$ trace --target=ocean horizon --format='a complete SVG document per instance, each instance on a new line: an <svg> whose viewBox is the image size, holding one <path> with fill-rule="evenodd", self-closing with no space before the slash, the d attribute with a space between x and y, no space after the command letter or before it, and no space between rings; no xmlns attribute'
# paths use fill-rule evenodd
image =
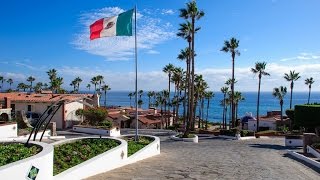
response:
<svg viewBox="0 0 320 180"><path fill-rule="evenodd" d="M242 92L242 94L245 99L246 100L239 102L238 117L242 117L247 113L252 113L253 116L256 116L257 102L257 92ZM260 97L260 106L259 115L266 115L268 111L276 110L280 110L280 105L279 100L272 96L272 92L261 92ZM220 106L220 102L223 98L223 94L220 92L214 92L215 96L210 100L208 118L209 122L222 122L222 106ZM131 91L108 91L107 94L107 98L106 102L107 106L130 106L130 99L128 95ZM292 105L306 104L308 100L308 92L293 92ZM290 91L289 89L284 99L283 113L285 114L285 110L289 109L290 103ZM320 92L311 92L310 103L320 102ZM147 110L148 106L148 99L147 92L144 92L142 97L143 103L142 108ZM100 104L104 106L104 93L102 93L100 100ZM179 111L179 114L183 112L183 107L181 103ZM205 101L205 113L204 117L206 117L206 111L207 101ZM134 106L134 96L131 101L131 105ZM173 93L170 94L173 96ZM198 108L197 111L198 114Z"/></svg>

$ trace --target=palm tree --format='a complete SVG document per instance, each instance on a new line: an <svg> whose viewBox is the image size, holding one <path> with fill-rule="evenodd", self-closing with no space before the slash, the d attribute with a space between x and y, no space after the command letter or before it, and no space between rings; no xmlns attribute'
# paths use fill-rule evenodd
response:
<svg viewBox="0 0 320 180"><path fill-rule="evenodd" d="M1 91L0 91L1 93L3 89L3 85L4 81L5 81L7 80L3 78L5 77L1 76L0 75L1 87Z"/></svg>
<svg viewBox="0 0 320 180"><path fill-rule="evenodd" d="M89 92L90 91L91 85L89 84L87 84L86 89L87 87Z"/></svg>
<svg viewBox="0 0 320 180"><path fill-rule="evenodd" d="M132 98L134 95L135 94L131 92L131 93L128 94L128 95L130 99L130 107L132 107L132 101L131 103Z"/></svg>
<svg viewBox="0 0 320 180"><path fill-rule="evenodd" d="M53 90L52 85L54 80L56 79L57 75L57 71L54 69L50 69L47 73L49 77L51 86L51 90Z"/></svg>
<svg viewBox="0 0 320 180"><path fill-rule="evenodd" d="M37 92L41 92L43 84L42 82L38 82L34 87L34 91Z"/></svg>
<svg viewBox="0 0 320 180"><path fill-rule="evenodd" d="M30 75L27 79L28 82L30 82L30 93L32 90L32 84L34 80L35 82L35 78L31 76Z"/></svg>
<svg viewBox="0 0 320 180"><path fill-rule="evenodd" d="M102 82L103 83L104 83L103 79L104 81L104 77L102 75L98 75L97 77L96 75L96 78L99 83L99 89L101 89Z"/></svg>
<svg viewBox="0 0 320 180"><path fill-rule="evenodd" d="M191 37L188 38L191 38L191 48L189 48L191 51L190 55L191 65L191 85L192 83L191 90L191 96L189 104L190 108L189 120L191 123L193 116L194 112L195 113L193 108L194 106L194 95L193 97L194 91L194 85L193 87L194 81L194 73L195 75L194 68L195 70L194 61L195 54L194 56L195 48L195 32L201 28L195 28L195 24L196 20L198 20L202 17L203 17L205 13L204 12L199 10L197 6L196 1L192 1L186 4L187 5L186 9L180 9L180 17L181 17L187 20L191 20ZM189 134L189 130L187 126L186 133L185 131L184 136L187 136Z"/></svg>
<svg viewBox="0 0 320 180"><path fill-rule="evenodd" d="M258 133L259 129L259 112L260 98L260 94L261 80L262 76L270 76L270 74L269 73L265 71L266 65L268 63L264 62L256 62L255 64L255 68L251 68L251 70L254 74L258 74L259 81L258 86L258 90L257 107L257 111L256 115L257 123L257 130L256 130Z"/></svg>
<svg viewBox="0 0 320 180"><path fill-rule="evenodd" d="M94 86L95 91L96 93L97 89L96 87L99 81L97 78L98 77L93 77L91 80L91 82Z"/></svg>
<svg viewBox="0 0 320 180"><path fill-rule="evenodd" d="M175 87L174 100L171 102L175 102L174 105L173 111L175 115L174 121L174 125L177 121L178 123L179 115L179 111L180 99L179 95L181 94L181 88L184 86L181 86L181 84L183 80L184 72L182 68L178 67L176 67L173 72L173 74L171 80L173 83L174 81Z"/></svg>
<svg viewBox="0 0 320 180"><path fill-rule="evenodd" d="M52 81L52 90L55 90L55 93L59 93L57 92L61 90L61 86L63 83L63 78L61 77L59 77L55 79Z"/></svg>
<svg viewBox="0 0 320 180"><path fill-rule="evenodd" d="M142 99L141 98L143 94L143 90L139 90L138 93L139 98L138 103L139 106L138 106L140 109L143 103ZM141 103L139 103L140 100Z"/></svg>
<svg viewBox="0 0 320 180"><path fill-rule="evenodd" d="M223 108L223 120L222 125L223 123L223 130L226 126L226 96L229 90L229 88L227 87L223 87L222 86L221 91L224 95L223 104L222 102Z"/></svg>
<svg viewBox="0 0 320 180"><path fill-rule="evenodd" d="M107 91L111 90L111 89L108 85L104 85L100 88L104 91L105 98L104 103L105 108L106 106L106 95Z"/></svg>
<svg viewBox="0 0 320 180"><path fill-rule="evenodd" d="M151 91L150 90L147 94L148 98L148 104L149 102L148 106L150 109L151 105L151 97L153 96L153 92Z"/></svg>
<svg viewBox="0 0 320 180"><path fill-rule="evenodd" d="M238 119L238 106L239 102L246 100L245 99L242 95L242 93L237 91L236 91L234 95L234 102L235 106L236 120ZM238 125L237 123L236 126Z"/></svg>
<svg viewBox="0 0 320 180"><path fill-rule="evenodd" d="M20 89L24 91L25 93L25 91L28 86L27 85L23 83L19 83L17 86L18 91Z"/></svg>
<svg viewBox="0 0 320 180"><path fill-rule="evenodd" d="M46 83L43 84L44 89L48 90L46 89L48 89L48 84Z"/></svg>
<svg viewBox="0 0 320 180"><path fill-rule="evenodd" d="M309 89L308 100L308 105L310 102L310 98L311 90L311 86L315 81L314 82L313 77L312 77L305 79L305 84L308 85Z"/></svg>
<svg viewBox="0 0 320 180"><path fill-rule="evenodd" d="M70 83L70 86L73 86L73 93L77 92L76 91L77 86L77 82L78 81L74 80Z"/></svg>
<svg viewBox="0 0 320 180"><path fill-rule="evenodd" d="M77 86L77 92L79 92L79 88L80 84L82 81L83 80L79 77L75 78L75 79Z"/></svg>
<svg viewBox="0 0 320 180"><path fill-rule="evenodd" d="M226 41L225 40L224 45L221 50L222 51L228 53L228 52L231 53L232 61L232 78L233 82L231 84L231 105L232 123L232 127L234 127L235 119L235 107L233 101L234 103L233 97L234 99L234 81L235 79L234 74L234 70L235 56L238 55L239 57L240 53L237 49L239 46L239 40L235 39L236 38L231 38L230 41Z"/></svg>
<svg viewBox="0 0 320 180"><path fill-rule="evenodd" d="M170 91L171 77L173 72L175 68L173 64L170 63L163 68L163 72L168 74L168 90L169 94L168 98L168 102L170 102ZM169 115L170 113L170 107L168 107Z"/></svg>
<svg viewBox="0 0 320 180"><path fill-rule="evenodd" d="M209 111L210 99L212 99L214 97L214 93L212 91L208 91L206 92L205 93L205 97L207 100L207 105L206 110L207 108L206 117L206 121L205 128L207 131L208 125L208 115Z"/></svg>
<svg viewBox="0 0 320 180"><path fill-rule="evenodd" d="M290 95L290 110L292 107L292 96L294 84L294 81L298 80L300 78L299 73L295 73L295 71L291 71L291 69L289 74L285 73L284 77L287 81L291 82L290 87L291 92Z"/></svg>
<svg viewBox="0 0 320 180"><path fill-rule="evenodd" d="M11 86L13 83L13 79L11 78L10 77L7 81L7 84L8 82L11 90Z"/></svg>
<svg viewBox="0 0 320 180"><path fill-rule="evenodd" d="M283 122L283 102L284 96L285 96L287 92L287 88L282 86L278 87L280 88L274 88L273 91L272 95L276 98L279 99L280 103L281 111L281 122Z"/></svg>

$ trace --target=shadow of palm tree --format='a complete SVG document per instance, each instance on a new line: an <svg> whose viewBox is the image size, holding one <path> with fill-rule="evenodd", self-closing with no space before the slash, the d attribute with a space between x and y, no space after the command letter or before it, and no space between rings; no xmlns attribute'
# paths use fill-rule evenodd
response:
<svg viewBox="0 0 320 180"><path fill-rule="evenodd" d="M292 147L288 147L280 145L272 144L249 144L250 147L257 148L269 149L278 150L294 149L299 149L301 148Z"/></svg>

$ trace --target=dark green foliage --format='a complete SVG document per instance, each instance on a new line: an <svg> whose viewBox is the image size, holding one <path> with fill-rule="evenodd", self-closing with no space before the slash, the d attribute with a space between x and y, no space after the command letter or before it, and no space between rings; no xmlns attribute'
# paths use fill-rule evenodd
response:
<svg viewBox="0 0 320 180"><path fill-rule="evenodd" d="M290 118L292 120L294 120L294 109L287 109L285 112L289 119Z"/></svg>
<svg viewBox="0 0 320 180"><path fill-rule="evenodd" d="M77 141L65 144L64 144L54 147L54 175L58 174L85 161L105 152L121 144L117 141L112 139L83 139Z"/></svg>
<svg viewBox="0 0 320 180"><path fill-rule="evenodd" d="M240 133L241 137L254 136L255 136L255 132L254 131L246 130L241 130Z"/></svg>
<svg viewBox="0 0 320 180"><path fill-rule="evenodd" d="M85 121L81 124L87 125L94 126L104 126L100 124L105 124L105 121L107 117L108 113L106 109L105 108L101 108L97 107L99 108L90 108L80 111L82 110L78 110L75 112L79 115L83 115L85 117Z"/></svg>
<svg viewBox="0 0 320 180"><path fill-rule="evenodd" d="M310 128L314 128L318 126L320 126L320 105L297 105L295 106L294 115L294 123L299 126L301 127Z"/></svg>
<svg viewBox="0 0 320 180"><path fill-rule="evenodd" d="M149 144L154 141L154 139L149 137L139 136L139 140L136 142L134 138L135 137L126 137L125 140L127 140L128 146L128 157L135 153Z"/></svg>
<svg viewBox="0 0 320 180"><path fill-rule="evenodd" d="M320 142L318 143L316 143L312 144L312 147L316 149L320 149Z"/></svg>
<svg viewBox="0 0 320 180"><path fill-rule="evenodd" d="M0 166L1 166L18 161L29 157L35 155L41 151L41 148L35 145L33 145L30 147L25 147L24 144L18 143L0 143Z"/></svg>

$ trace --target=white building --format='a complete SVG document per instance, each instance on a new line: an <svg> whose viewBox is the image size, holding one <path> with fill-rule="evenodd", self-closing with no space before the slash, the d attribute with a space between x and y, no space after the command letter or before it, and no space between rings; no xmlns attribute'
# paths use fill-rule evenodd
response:
<svg viewBox="0 0 320 180"><path fill-rule="evenodd" d="M51 122L56 122L57 129L63 129L67 128L72 127L73 124L78 124L79 121L81 121L80 117L76 116L75 113L77 109L84 109L86 105L85 104L94 106L98 105L99 97L91 94L51 94L53 93L48 94L28 93L15 92L13 93L0 93L0 102L11 108L13 116L17 111L37 113L41 115L46 111L46 109L55 103L62 101L62 105L61 106L52 118Z"/></svg>

